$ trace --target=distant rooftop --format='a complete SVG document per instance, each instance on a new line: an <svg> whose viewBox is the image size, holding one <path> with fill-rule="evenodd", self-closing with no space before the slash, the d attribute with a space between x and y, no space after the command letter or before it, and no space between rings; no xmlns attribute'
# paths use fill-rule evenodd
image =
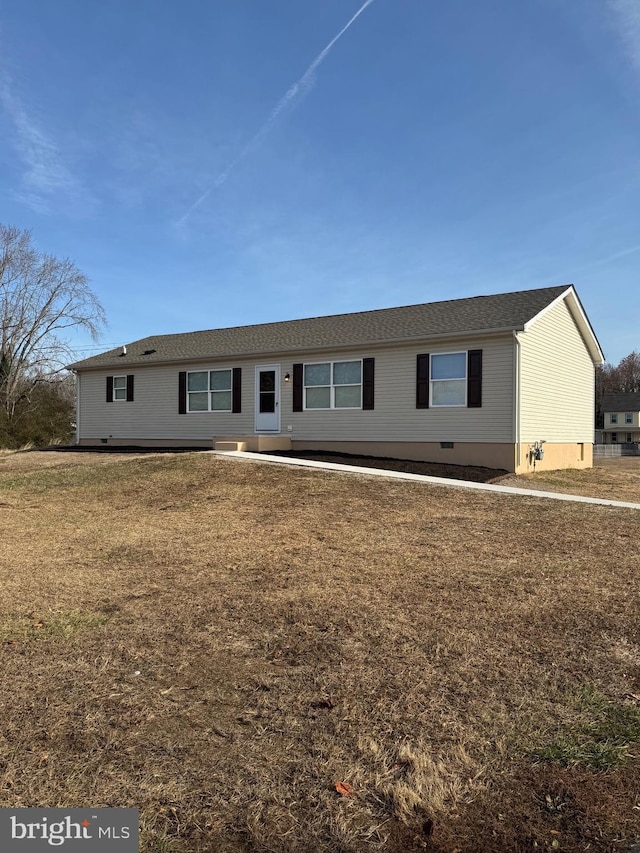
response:
<svg viewBox="0 0 640 853"><path fill-rule="evenodd" d="M640 392L631 392L633 393L604 394L602 398L601 411L606 412L640 412Z"/></svg>

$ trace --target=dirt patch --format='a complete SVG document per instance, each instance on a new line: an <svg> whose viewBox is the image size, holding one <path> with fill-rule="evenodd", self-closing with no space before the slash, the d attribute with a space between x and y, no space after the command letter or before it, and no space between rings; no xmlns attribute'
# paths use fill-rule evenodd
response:
<svg viewBox="0 0 640 853"><path fill-rule="evenodd" d="M640 838L638 726L640 722L640 566L636 512L498 495L216 458L210 454L103 457L80 464L0 470L0 658L0 805L121 805L141 808L144 852L383 853L560 850L621 851Z"/></svg>

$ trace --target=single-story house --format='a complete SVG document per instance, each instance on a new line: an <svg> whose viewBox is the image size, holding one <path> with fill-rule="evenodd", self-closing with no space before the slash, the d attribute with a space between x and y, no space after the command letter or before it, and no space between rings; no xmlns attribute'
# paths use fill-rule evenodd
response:
<svg viewBox="0 0 640 853"><path fill-rule="evenodd" d="M481 465L514 471L591 466L593 451L594 371L605 358L573 286L569 285L339 315L148 337L70 365L77 376L77 442L82 445L213 446L254 450L313 449L467 465Z"/></svg>
<svg viewBox="0 0 640 853"><path fill-rule="evenodd" d="M640 442L640 392L634 393L604 394L602 398L601 407L603 414L604 423L601 431L602 443L609 444L635 443Z"/></svg>

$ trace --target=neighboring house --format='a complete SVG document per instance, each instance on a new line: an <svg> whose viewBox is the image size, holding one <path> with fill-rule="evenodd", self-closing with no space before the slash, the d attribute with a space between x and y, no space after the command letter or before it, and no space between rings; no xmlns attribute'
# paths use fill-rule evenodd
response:
<svg viewBox="0 0 640 853"><path fill-rule="evenodd" d="M598 431L601 437L602 443L609 444L635 443L640 441L640 392L634 393L606 394L602 397L601 409L604 421L603 429Z"/></svg>
<svg viewBox="0 0 640 853"><path fill-rule="evenodd" d="M536 468L591 467L593 448L594 366L603 363L603 353L572 285L347 314L145 338L74 364L78 384L77 443L84 445L212 446L214 441L233 440L224 447L275 448L312 449L500 468L521 473ZM536 445L543 450L543 458L534 460Z"/></svg>

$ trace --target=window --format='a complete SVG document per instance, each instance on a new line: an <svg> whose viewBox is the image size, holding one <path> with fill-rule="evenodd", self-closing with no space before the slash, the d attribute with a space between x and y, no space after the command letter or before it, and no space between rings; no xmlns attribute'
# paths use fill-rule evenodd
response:
<svg viewBox="0 0 640 853"><path fill-rule="evenodd" d="M618 422L618 417L617 413L614 413L610 414L610 423L613 424L617 424Z"/></svg>
<svg viewBox="0 0 640 853"><path fill-rule="evenodd" d="M347 409L362 408L362 362L358 360L309 364L304 364L304 409Z"/></svg>
<svg viewBox="0 0 640 853"><path fill-rule="evenodd" d="M626 443L631 443L632 441L632 434L630 433L626 433Z"/></svg>
<svg viewBox="0 0 640 853"><path fill-rule="evenodd" d="M455 352L457 353L431 354L430 387L430 403L431 407L446 406L467 406L467 352Z"/></svg>
<svg viewBox="0 0 640 853"><path fill-rule="evenodd" d="M417 354L416 367L416 409L426 409L433 407L457 407L478 408L482 407L483 350L479 349L459 352L430 354L426 353Z"/></svg>
<svg viewBox="0 0 640 853"><path fill-rule="evenodd" d="M611 443L617 443L617 432L612 432L611 435Z"/></svg>
<svg viewBox="0 0 640 853"><path fill-rule="evenodd" d="M633 422L633 417L632 413L626 413L625 416L625 423L628 424L632 424Z"/></svg>
<svg viewBox="0 0 640 853"><path fill-rule="evenodd" d="M126 401L127 397L127 376L113 376L113 401Z"/></svg>
<svg viewBox="0 0 640 853"><path fill-rule="evenodd" d="M228 412L232 411L232 369L227 370L193 371L187 373L187 412L195 412L221 411Z"/></svg>
<svg viewBox="0 0 640 853"><path fill-rule="evenodd" d="M106 377L106 402L109 403L126 401L127 402L133 402L134 398L134 374L115 376L110 375Z"/></svg>

